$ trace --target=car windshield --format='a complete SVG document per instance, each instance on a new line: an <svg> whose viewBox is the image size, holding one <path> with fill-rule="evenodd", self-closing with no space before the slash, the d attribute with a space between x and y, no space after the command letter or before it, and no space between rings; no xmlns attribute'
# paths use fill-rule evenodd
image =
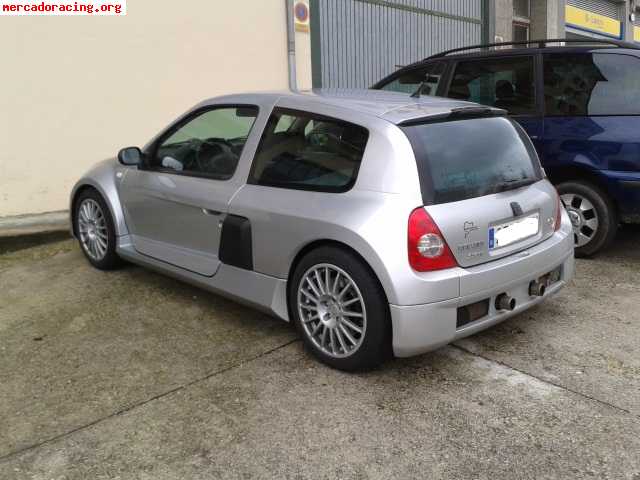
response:
<svg viewBox="0 0 640 480"><path fill-rule="evenodd" d="M505 117L486 117L482 118L471 118L434 123L422 123L402 127L412 143L416 157L425 204L433 204L459 201L514 189L533 183L541 179L542 175L537 156L533 147L521 128Z"/></svg>

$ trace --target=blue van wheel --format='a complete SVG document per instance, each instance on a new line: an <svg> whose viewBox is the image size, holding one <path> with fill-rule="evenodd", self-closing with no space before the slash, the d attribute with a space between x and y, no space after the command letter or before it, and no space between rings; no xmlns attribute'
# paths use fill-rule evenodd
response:
<svg viewBox="0 0 640 480"><path fill-rule="evenodd" d="M618 216L614 205L610 198L601 190L591 183L580 181L572 181L558 184L557 189L572 222L576 252L576 256L582 257L591 256L609 246L616 236L618 225Z"/></svg>

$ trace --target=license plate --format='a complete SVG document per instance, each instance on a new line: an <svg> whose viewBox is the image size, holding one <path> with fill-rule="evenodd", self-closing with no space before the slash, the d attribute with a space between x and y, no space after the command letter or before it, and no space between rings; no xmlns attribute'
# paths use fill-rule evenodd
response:
<svg viewBox="0 0 640 480"><path fill-rule="evenodd" d="M489 228L489 249L492 250L504 247L517 242L536 235L539 230L539 213L534 213L523 218L516 220L493 226Z"/></svg>

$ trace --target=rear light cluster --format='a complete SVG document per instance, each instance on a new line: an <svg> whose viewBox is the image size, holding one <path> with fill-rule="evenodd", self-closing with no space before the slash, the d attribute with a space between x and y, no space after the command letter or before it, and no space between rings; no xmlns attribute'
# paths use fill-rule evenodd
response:
<svg viewBox="0 0 640 480"><path fill-rule="evenodd" d="M554 227L554 231L558 231L560 229L562 221L562 211L564 207L561 199L559 195L557 193L556 213Z"/></svg>
<svg viewBox="0 0 640 480"><path fill-rule="evenodd" d="M410 214L408 226L408 250L409 264L415 271L422 272L440 270L455 267L457 263L439 228L423 207L418 207Z"/></svg>

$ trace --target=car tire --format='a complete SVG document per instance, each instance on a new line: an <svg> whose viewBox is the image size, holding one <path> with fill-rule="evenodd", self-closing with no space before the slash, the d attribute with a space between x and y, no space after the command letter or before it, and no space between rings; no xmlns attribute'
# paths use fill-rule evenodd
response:
<svg viewBox="0 0 640 480"><path fill-rule="evenodd" d="M574 231L575 251L577 257L589 257L608 247L614 240L618 229L619 221L615 206L607 194L591 183L579 181L568 181L557 185L558 192L572 221Z"/></svg>
<svg viewBox="0 0 640 480"><path fill-rule="evenodd" d="M86 189L80 193L75 202L74 217L74 228L81 250L91 265L100 270L112 270L122 265L122 261L116 252L116 237L113 218L109 209L102 196L94 189Z"/></svg>
<svg viewBox="0 0 640 480"><path fill-rule="evenodd" d="M324 246L307 253L297 265L289 283L289 310L295 326L301 336L306 347L322 362L334 368L345 371L365 371L375 368L391 355L391 326L388 302L379 281L369 267L357 256L343 249L331 246Z"/></svg>

